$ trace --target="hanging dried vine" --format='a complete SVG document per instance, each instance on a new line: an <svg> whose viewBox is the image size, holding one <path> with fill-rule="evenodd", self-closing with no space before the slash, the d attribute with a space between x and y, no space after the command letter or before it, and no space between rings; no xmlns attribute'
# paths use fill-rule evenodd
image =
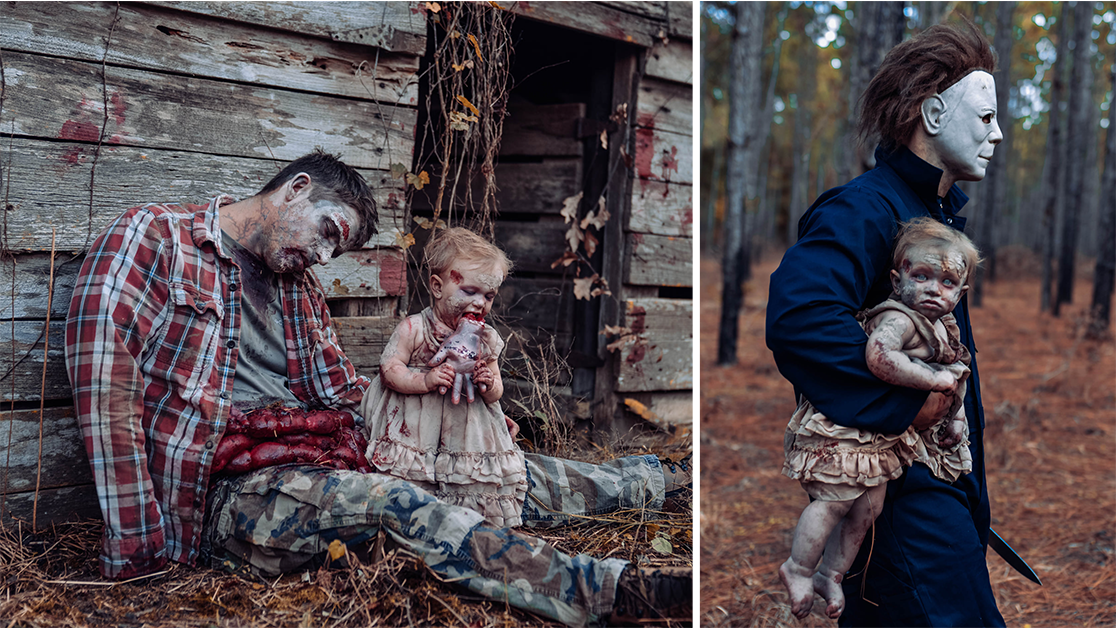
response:
<svg viewBox="0 0 1116 628"><path fill-rule="evenodd" d="M415 174L406 174L408 184L420 189L431 180L427 168L439 172L433 219L430 224L420 221L421 226L433 228L441 221L446 224L459 223L491 239L494 235L495 219L497 214L495 166L503 130L503 124L508 97L512 50L511 30L514 14L491 3L443 3L427 2L426 6L431 23L432 53L425 102L428 123L423 128L416 144Z"/></svg>

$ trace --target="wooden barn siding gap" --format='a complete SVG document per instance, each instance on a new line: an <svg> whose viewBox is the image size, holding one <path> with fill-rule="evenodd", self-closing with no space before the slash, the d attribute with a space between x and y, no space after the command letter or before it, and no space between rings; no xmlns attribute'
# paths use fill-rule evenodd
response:
<svg viewBox="0 0 1116 628"><path fill-rule="evenodd" d="M379 31L380 48L390 51L421 55L425 52L426 30L426 9L422 2L364 2L308 1L279 3L269 2L152 2L148 4L283 30L298 34L311 34L336 40L370 45L373 33Z"/></svg>
<svg viewBox="0 0 1116 628"><path fill-rule="evenodd" d="M104 145L187 150L225 155L291 161L323 144L341 152L344 160L356 168L390 170L390 163L404 158L412 144L417 111L406 108L384 108L373 102L280 90L115 67L108 75L109 107ZM63 140L96 142L105 113L101 99L102 69L97 64L18 53L5 54L5 68L15 77L7 81L5 113L15 125L7 131L18 136Z"/></svg>
<svg viewBox="0 0 1116 628"><path fill-rule="evenodd" d="M664 35L669 35L674 31L681 37L684 29L681 25L675 29L673 16L669 15L665 3L643 3L557 2L520 1L501 5L523 17L644 47L649 48ZM688 1L671 3L671 9L681 9L680 5L689 5ZM685 19L690 20L691 8L686 8Z"/></svg>
<svg viewBox="0 0 1116 628"><path fill-rule="evenodd" d="M291 32L275 32L184 11L196 3L184 3L171 9L134 3L120 3L118 24L106 60L112 71L124 67L188 76L201 76L228 81L379 101L387 105L418 105L418 53L387 53L368 46L334 42ZM18 51L99 63L105 54L104 44L116 7L115 3L43 2L6 2L0 26L0 36L6 51ZM235 3L228 6L271 5L276 3Z"/></svg>
<svg viewBox="0 0 1116 628"><path fill-rule="evenodd" d="M203 203L222 192L244 199L254 194L275 175L283 164L265 160L165 150L151 150L111 145L102 147L98 165L92 229L94 236L128 208L151 202L180 202ZM12 152L20 157L12 162L9 201L15 208L8 214L9 248L18 251L43 251L50 249L50 226L58 228L58 250L76 252L85 244L88 226L88 185L93 145L16 139L12 143ZM361 170L373 191L378 207L378 232L365 247L395 246L396 234L405 230L402 183L388 172L377 170Z"/></svg>

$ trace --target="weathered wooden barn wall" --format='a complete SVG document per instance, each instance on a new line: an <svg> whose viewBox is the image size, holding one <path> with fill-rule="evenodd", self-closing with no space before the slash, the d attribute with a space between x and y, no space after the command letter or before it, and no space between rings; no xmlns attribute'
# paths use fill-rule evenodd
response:
<svg viewBox="0 0 1116 628"><path fill-rule="evenodd" d="M0 261L0 408L0 445L5 517L30 518L37 485L39 522L70 516L98 516L89 470L72 410L63 352L63 325L82 251L109 221L129 207L148 202L203 202L221 192L242 198L252 195L287 162L321 146L359 169L376 192L380 233L362 250L340 258L316 272L326 288L342 342L360 370L374 366L400 311L400 298L407 290L402 251L395 247L396 235L405 228L404 185L389 174L389 163L410 162L414 149L420 57L425 51L426 17L421 3L269 2L36 3L0 3L0 49L4 92L0 105L0 196L8 210L2 212L2 245L15 259ZM45 341L52 238L56 258Z"/></svg>

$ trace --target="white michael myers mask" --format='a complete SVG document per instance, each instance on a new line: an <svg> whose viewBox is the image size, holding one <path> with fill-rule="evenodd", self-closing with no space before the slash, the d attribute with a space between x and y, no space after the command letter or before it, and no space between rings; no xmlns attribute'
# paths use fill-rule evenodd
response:
<svg viewBox="0 0 1116 628"><path fill-rule="evenodd" d="M994 79L988 72L976 70L942 92L925 100L921 105L922 124L929 138L930 162L944 171L946 177L954 181L978 181L983 179L996 145L1004 138L996 119L997 107Z"/></svg>

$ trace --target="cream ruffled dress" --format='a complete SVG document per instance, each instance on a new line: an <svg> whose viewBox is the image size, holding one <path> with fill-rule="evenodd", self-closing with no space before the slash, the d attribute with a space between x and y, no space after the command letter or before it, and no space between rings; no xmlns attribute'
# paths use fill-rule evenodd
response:
<svg viewBox="0 0 1116 628"><path fill-rule="evenodd" d="M967 429L961 442L949 449L938 445L945 428L964 400L971 358L967 349L960 341L960 332L952 313L940 319L946 330L946 338L939 337L929 319L893 298L858 314L857 319L865 328L871 319L888 310L901 311L914 322L917 331L933 351L933 357L924 362L933 369L950 369L962 382L953 397L950 408L936 424L925 430L917 430L912 426L899 435L878 434L835 424L815 409L809 401L803 398L791 419L784 437L785 460L783 474L800 481L812 498L830 501L853 500L870 488L902 476L904 466L916 461L927 465L935 477L951 483L973 469Z"/></svg>
<svg viewBox="0 0 1116 628"><path fill-rule="evenodd" d="M402 394L382 385L378 376L364 395L361 410L369 430L367 459L381 472L416 483L443 501L470 508L482 514L490 524L499 527L520 526L522 509L527 490L526 467L523 453L511 438L499 403L486 404L478 392L470 404L463 394L459 404L452 404L450 393ZM447 337L454 331L437 320L430 307L412 317L420 320L425 341L413 351L407 364L412 371L425 372L430 370L427 364ZM500 355L505 344L493 327L487 325L480 358L485 359ZM388 347L396 345L394 336Z"/></svg>

